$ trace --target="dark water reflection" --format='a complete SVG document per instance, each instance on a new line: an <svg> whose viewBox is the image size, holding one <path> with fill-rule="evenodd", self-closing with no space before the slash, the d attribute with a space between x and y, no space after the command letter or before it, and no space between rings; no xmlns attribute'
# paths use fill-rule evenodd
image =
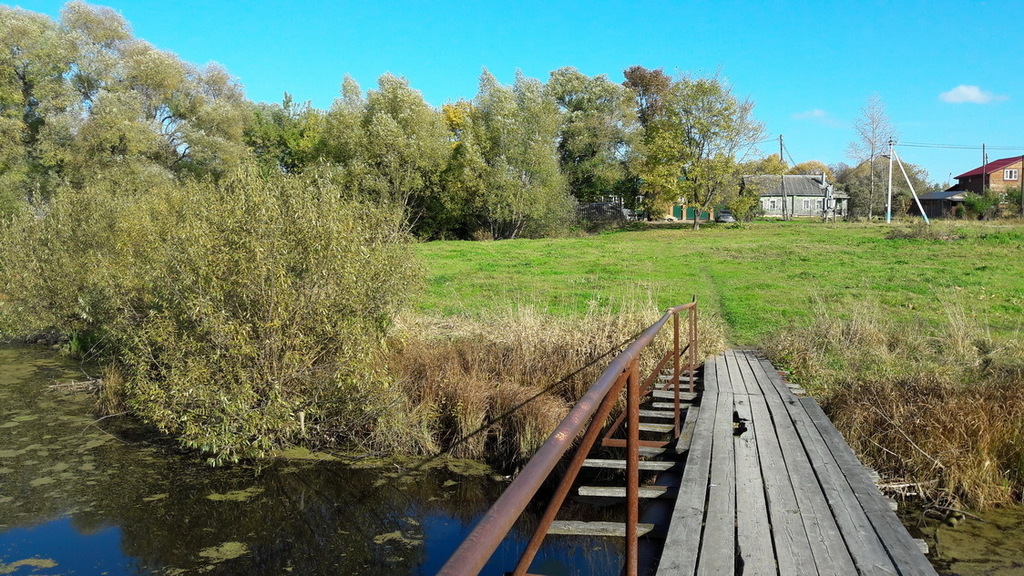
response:
<svg viewBox="0 0 1024 576"><path fill-rule="evenodd" d="M360 469L336 462L309 460L276 460L258 468L246 466L210 468L194 455L180 452L173 444L118 418L97 423L90 415L91 397L45 390L48 384L85 378L77 367L45 349L5 346L0 347L0 574L434 574L505 485L485 475L467 475L452 464L429 469L395 463L382 468ZM616 542L597 539L555 539L542 553L532 570L549 574L617 573L620 560ZM500 574L512 567L525 538L520 535L500 549L484 574Z"/></svg>

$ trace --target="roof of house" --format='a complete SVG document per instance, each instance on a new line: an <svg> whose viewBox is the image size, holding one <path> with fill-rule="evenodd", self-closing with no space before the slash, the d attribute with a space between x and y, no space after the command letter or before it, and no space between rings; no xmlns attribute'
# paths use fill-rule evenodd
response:
<svg viewBox="0 0 1024 576"><path fill-rule="evenodd" d="M964 191L948 189L943 191L934 191L923 194L919 196L919 200L938 200L961 201L965 200Z"/></svg>
<svg viewBox="0 0 1024 576"><path fill-rule="evenodd" d="M1006 158L992 161L955 177L956 179L960 179L973 176L981 176L983 173L990 174L1005 167L1021 161L1022 157L1020 156L1013 156L1015 157Z"/></svg>
<svg viewBox="0 0 1024 576"><path fill-rule="evenodd" d="M782 177L775 175L747 175L742 177L744 188L754 185L758 188L760 196L782 196L782 178L785 178L785 193L790 196L808 196L821 197L825 195L825 186L828 185L827 180L823 175L786 175ZM833 190L833 198L849 198L848 194L842 191Z"/></svg>

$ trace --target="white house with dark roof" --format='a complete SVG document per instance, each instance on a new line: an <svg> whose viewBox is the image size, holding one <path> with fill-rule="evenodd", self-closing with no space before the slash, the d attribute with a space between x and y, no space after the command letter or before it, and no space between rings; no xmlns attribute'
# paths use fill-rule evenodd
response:
<svg viewBox="0 0 1024 576"><path fill-rule="evenodd" d="M847 193L835 190L824 174L815 175L753 175L743 176L742 187L745 194L755 193L759 195L761 208L766 217L780 217L784 216L783 205L784 201L786 206L785 214L794 217L845 217L848 212L849 197Z"/></svg>

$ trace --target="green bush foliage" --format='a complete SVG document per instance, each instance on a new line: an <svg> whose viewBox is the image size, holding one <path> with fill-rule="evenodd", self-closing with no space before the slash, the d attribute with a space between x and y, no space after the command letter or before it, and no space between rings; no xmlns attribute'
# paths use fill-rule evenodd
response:
<svg viewBox="0 0 1024 576"><path fill-rule="evenodd" d="M0 241L2 291L0 318L10 327L52 328L74 336L73 341L104 362L116 364L124 373L127 402L134 412L164 431L179 436L185 445L209 452L215 462L257 456L278 445L305 436L340 442L370 438L397 394L381 375L382 343L394 315L416 283L417 267L409 255L400 212L354 201L346 191L330 184L244 169L216 183L174 183L143 189L115 185L63 190L45 210L20 214Z"/></svg>

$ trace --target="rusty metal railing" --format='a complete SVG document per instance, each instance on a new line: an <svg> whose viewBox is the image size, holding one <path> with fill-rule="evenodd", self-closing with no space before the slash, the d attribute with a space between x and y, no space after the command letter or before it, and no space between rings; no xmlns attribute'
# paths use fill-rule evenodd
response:
<svg viewBox="0 0 1024 576"><path fill-rule="evenodd" d="M611 428L602 445L626 447L626 508L625 531L626 539L625 574L635 576L638 570L639 468L639 446L664 446L669 442L641 441L639 437L639 408L642 396L650 392L662 370L672 361L672 375L663 387L674 385L674 438L680 434L680 398L681 376L686 370L690 393L694 387L694 372L698 365L697 344L697 306L695 297L692 302L671 308L619 354L577 403L466 538L439 572L438 576L473 576L478 574L505 537L528 504L586 426L585 432L561 481L512 575L524 576L572 486L587 456L601 432L621 392L626 389L626 409ZM641 352L652 342L671 318L673 325L673 346L663 356L648 378L641 380L639 362ZM680 313L687 313L686 343L681 340ZM609 435L626 422L626 439L616 439ZM688 359L685 366L681 362L684 353Z"/></svg>

